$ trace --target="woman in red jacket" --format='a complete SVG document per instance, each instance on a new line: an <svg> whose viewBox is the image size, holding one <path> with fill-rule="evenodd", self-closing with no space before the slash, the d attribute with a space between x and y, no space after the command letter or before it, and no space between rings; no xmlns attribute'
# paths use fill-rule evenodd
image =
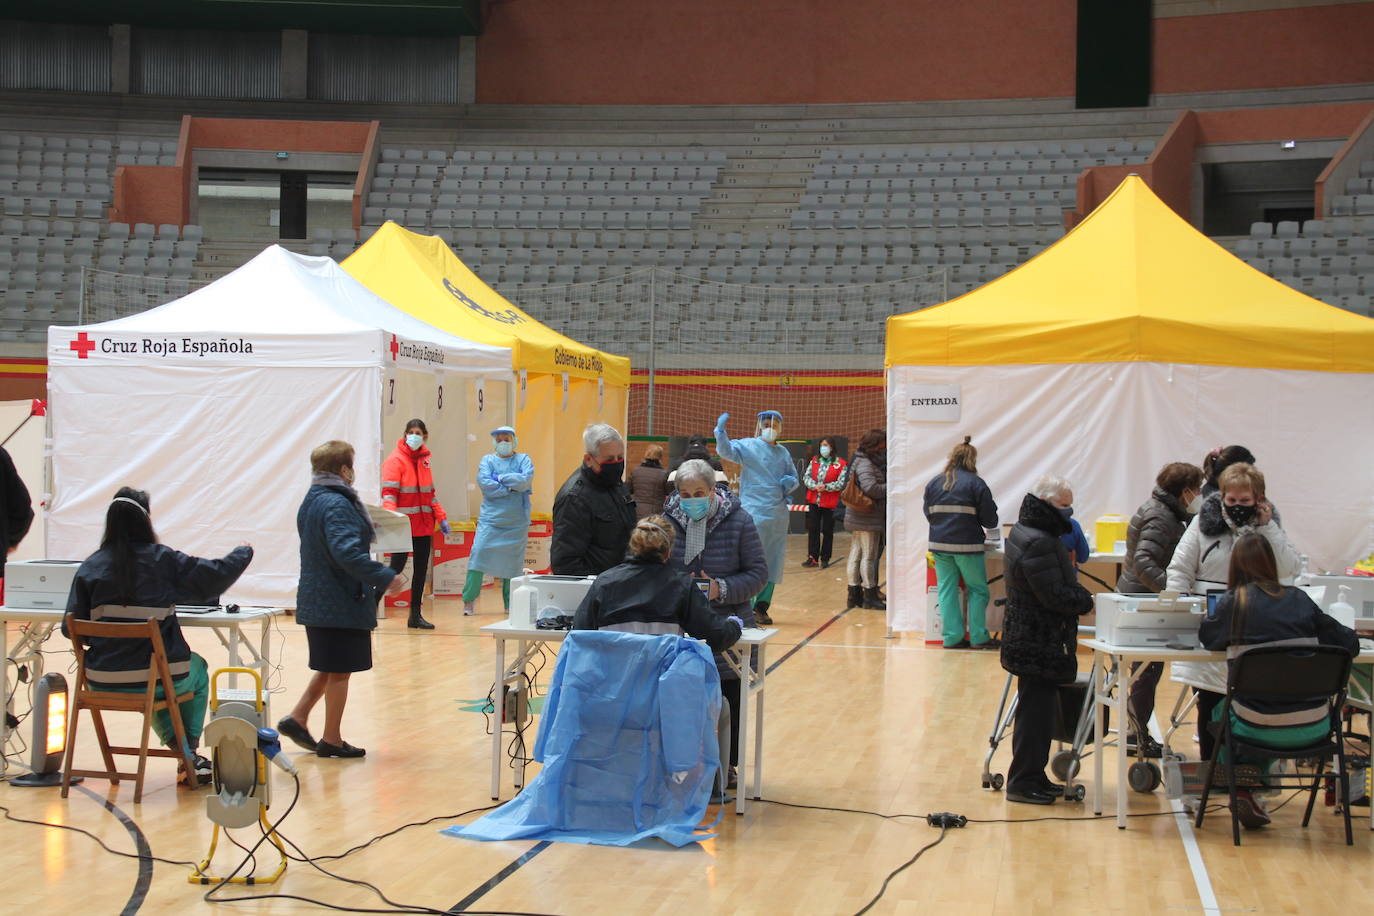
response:
<svg viewBox="0 0 1374 916"><path fill-rule="evenodd" d="M437 527L446 536L450 531L445 512L435 495L431 466L431 454L425 444L429 435L424 420L418 418L408 421L403 435L392 454L383 462L381 491L383 507L409 516L411 527L415 567L413 573L408 628L434 629L434 625L421 617L421 605L434 532ZM406 553L394 553L389 566L398 573L405 569Z"/></svg>
<svg viewBox="0 0 1374 916"><path fill-rule="evenodd" d="M803 479L807 491L806 500L810 505L806 514L808 538L808 556L803 567L828 567L832 556L834 521L834 512L848 479L848 467L844 458L836 454L834 439L824 436L820 441L818 452L811 460Z"/></svg>

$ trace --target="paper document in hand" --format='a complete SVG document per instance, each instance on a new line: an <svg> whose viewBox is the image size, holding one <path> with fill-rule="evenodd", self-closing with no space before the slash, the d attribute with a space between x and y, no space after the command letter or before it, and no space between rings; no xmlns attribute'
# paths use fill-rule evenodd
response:
<svg viewBox="0 0 1374 916"><path fill-rule="evenodd" d="M365 505L376 531L376 539L371 548L373 553L409 553L412 549L411 525L407 516L395 511L372 505Z"/></svg>

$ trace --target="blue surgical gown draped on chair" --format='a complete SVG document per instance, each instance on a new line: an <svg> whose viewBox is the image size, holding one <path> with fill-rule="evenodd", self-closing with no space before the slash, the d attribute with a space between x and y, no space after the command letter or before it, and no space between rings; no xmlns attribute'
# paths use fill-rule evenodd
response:
<svg viewBox="0 0 1374 916"><path fill-rule="evenodd" d="M543 839L576 843L624 846L653 836L679 847L711 836L696 831L704 816L719 763L717 725L721 699L718 673L711 652L703 642L676 636L652 636L606 631L571 631L559 653L534 748L534 759L544 767L515 799L469 825L448 828L442 833L479 840Z"/></svg>

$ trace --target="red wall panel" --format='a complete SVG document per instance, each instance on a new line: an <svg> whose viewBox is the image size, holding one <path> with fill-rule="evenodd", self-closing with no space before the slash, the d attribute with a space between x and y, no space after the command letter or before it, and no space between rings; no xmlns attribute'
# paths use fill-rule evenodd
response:
<svg viewBox="0 0 1374 916"><path fill-rule="evenodd" d="M496 104L785 104L1063 97L1074 95L1076 1L936 0L694 0L518 0L493 6L478 45L478 101ZM1374 82L1374 3L1159 19L1154 26L1154 91L1160 93Z"/></svg>
<svg viewBox="0 0 1374 916"><path fill-rule="evenodd" d="M1374 82L1374 56L1369 49L1374 40L1374 2L1165 19L1155 21L1153 91L1157 93L1196 92Z"/></svg>
<svg viewBox="0 0 1374 916"><path fill-rule="evenodd" d="M522 0L493 7L478 46L478 100L483 103L666 104L816 103L1073 95L1075 0L1045 0L1036 4L970 0L952 4L942 0L753 0L699 0L689 3L672 0Z"/></svg>

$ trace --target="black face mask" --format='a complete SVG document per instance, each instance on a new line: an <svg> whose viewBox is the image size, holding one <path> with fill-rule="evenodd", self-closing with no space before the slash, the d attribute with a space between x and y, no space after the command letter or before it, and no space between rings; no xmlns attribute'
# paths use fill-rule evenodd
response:
<svg viewBox="0 0 1374 916"><path fill-rule="evenodd" d="M1254 505L1246 505L1237 504L1224 506L1224 511L1231 521L1238 527L1243 527L1252 523L1258 511L1258 507Z"/></svg>
<svg viewBox="0 0 1374 916"><path fill-rule="evenodd" d="M603 462L595 473L598 481L603 487L612 488L621 483L624 469L624 460L612 462Z"/></svg>

